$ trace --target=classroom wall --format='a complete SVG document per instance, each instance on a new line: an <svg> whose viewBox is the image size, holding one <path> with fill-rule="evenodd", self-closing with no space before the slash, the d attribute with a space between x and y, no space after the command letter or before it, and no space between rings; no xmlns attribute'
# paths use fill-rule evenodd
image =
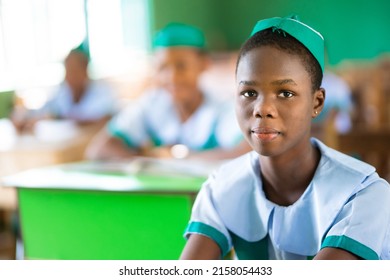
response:
<svg viewBox="0 0 390 280"><path fill-rule="evenodd" d="M325 37L329 55L329 61L333 66L345 59L367 59L374 58L382 52L390 52L390 18L389 14L390 8L390 0L340 0L336 2L325 0L298 0L294 1L286 0L275 0L271 1L257 0L149 0L152 9L151 22L152 33L170 21L181 21L191 24L197 25L205 31L211 50L219 51L224 50L236 50L247 37L256 21L263 18L275 16L284 16L294 13L299 15L300 19L319 30Z"/></svg>
<svg viewBox="0 0 390 280"><path fill-rule="evenodd" d="M149 0L151 12L151 30L152 34L163 27L170 22L183 22L189 24L195 25L204 30L209 46L214 50L226 49L226 46L222 43L225 39L224 30L219 28L220 14L216 8L220 1L218 0Z"/></svg>

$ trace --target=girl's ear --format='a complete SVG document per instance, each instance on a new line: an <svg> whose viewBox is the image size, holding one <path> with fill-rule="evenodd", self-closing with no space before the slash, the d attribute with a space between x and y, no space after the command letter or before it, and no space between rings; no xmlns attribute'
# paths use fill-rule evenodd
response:
<svg viewBox="0 0 390 280"><path fill-rule="evenodd" d="M325 90L324 88L320 88L314 92L313 97L313 103L312 118L314 118L318 116L321 112L324 106L325 98Z"/></svg>

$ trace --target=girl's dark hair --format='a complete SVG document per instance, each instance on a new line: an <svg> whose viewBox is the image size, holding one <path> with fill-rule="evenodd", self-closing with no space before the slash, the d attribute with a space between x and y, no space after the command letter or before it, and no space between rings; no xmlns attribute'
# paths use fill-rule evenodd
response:
<svg viewBox="0 0 390 280"><path fill-rule="evenodd" d="M323 74L320 66L318 62L308 49L301 43L296 39L287 33L282 30L278 29L274 30L271 28L269 28L256 33L245 42L242 46L240 50L239 55L237 60L236 69L241 59L246 53L255 48L263 46L270 46L275 47L290 54L299 56L305 68L309 74L311 78L312 82L312 86L313 92L320 88L322 82Z"/></svg>

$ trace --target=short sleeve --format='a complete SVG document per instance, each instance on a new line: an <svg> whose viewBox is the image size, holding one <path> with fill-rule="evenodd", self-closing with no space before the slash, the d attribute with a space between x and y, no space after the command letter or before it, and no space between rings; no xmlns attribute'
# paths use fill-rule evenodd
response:
<svg viewBox="0 0 390 280"><path fill-rule="evenodd" d="M213 195L212 187L215 180L214 174L209 177L209 178L204 184L201 189L195 201L192 211L191 219L189 224L184 234L187 239L191 234L198 234L206 236L210 238L216 242L220 248L223 256L224 256L229 252L232 247L232 242L229 234L215 206Z"/></svg>
<svg viewBox="0 0 390 280"><path fill-rule="evenodd" d="M389 202L390 200L390 188L383 180L379 179L357 193L348 201L338 216L335 222L328 232L321 247L334 247L346 250L364 259L389 259L390 255L389 253L390 245L389 234L390 212Z"/></svg>

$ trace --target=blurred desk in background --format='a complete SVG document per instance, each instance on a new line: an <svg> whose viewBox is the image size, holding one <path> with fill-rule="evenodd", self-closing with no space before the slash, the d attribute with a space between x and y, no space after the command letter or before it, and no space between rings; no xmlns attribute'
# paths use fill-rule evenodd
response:
<svg viewBox="0 0 390 280"><path fill-rule="evenodd" d="M344 153L351 155L372 165L377 169L378 174L386 180L390 181L390 128L376 129L366 129L356 129L347 134L337 136L336 145L336 149Z"/></svg>
<svg viewBox="0 0 390 280"><path fill-rule="evenodd" d="M185 244L183 233L189 220L193 202L197 193L208 174L214 167L209 164L190 163L167 160L156 160L141 158L136 158L131 161L119 163L104 163L84 162L34 169L5 177L2 182L9 187L16 187L18 193L21 229L26 259L88 259L92 260L127 259L156 259L178 259Z"/></svg>
<svg viewBox="0 0 390 280"><path fill-rule="evenodd" d="M0 155L0 178L4 176L16 173L27 169L82 160L85 149L91 139L101 127L101 125L73 126L68 125L64 126L65 122L51 122L50 126L46 121L47 126L46 133L41 129L40 135L32 133L28 134L16 134L10 126L10 122L3 119L1 124ZM3 189L0 182L0 209L17 209L17 204L16 195L14 189ZM62 131L57 131L53 128L56 123Z"/></svg>

